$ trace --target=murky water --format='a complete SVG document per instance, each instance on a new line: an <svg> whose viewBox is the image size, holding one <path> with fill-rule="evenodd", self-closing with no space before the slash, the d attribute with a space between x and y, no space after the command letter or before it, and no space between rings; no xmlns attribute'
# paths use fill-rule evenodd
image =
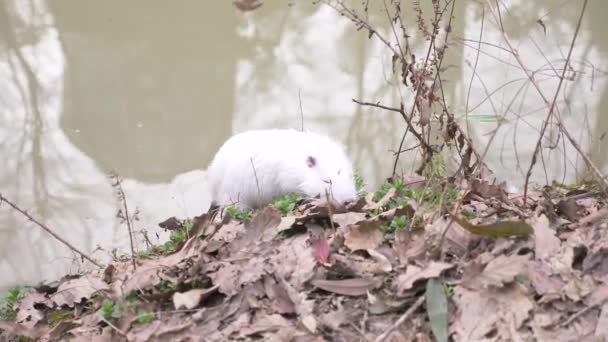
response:
<svg viewBox="0 0 608 342"><path fill-rule="evenodd" d="M120 207L107 174L112 169L121 175L129 206L140 210L137 231L146 231L154 243L167 237L156 224L169 216L190 217L206 211L208 202L204 171L219 145L233 133L253 128L302 126L331 134L348 145L350 154L372 189L392 172L393 152L397 147L405 125L395 113L354 105L352 98L392 105L402 96L411 99L411 94L397 87L391 72L391 55L378 39L370 39L329 6L269 1L256 11L244 15L227 2L184 1L177 4L159 1L98 1L94 2L5 0L0 6L0 149L4 165L0 172L0 191L85 252L101 261L108 260L114 247L126 252L128 232L116 215ZM475 2L460 1L456 4L444 76L445 98L465 126L465 112L469 114L469 134L482 151L491 141L487 161L499 177L521 188L547 107L506 48L491 12L483 12ZM557 102L564 124L601 169L607 170L608 157L605 133L608 129L606 83L608 42L605 38L607 2L590 2L572 58L565 89ZM503 25L524 64L534 76L544 94L552 100L583 1L545 1L510 1L510 7L502 12ZM51 279L85 268L78 257L3 203L0 207L0 288ZM541 183L548 179L575 181L577 173L585 175L584 163L552 122L534 180ZM371 1L369 20L387 40L395 41L381 1ZM405 21L411 30L414 51L423 56L426 47L424 39L416 35L413 11L405 11ZM400 170L411 171L415 154L403 157ZM482 43L477 54L483 20ZM540 17L547 33L537 21Z"/></svg>

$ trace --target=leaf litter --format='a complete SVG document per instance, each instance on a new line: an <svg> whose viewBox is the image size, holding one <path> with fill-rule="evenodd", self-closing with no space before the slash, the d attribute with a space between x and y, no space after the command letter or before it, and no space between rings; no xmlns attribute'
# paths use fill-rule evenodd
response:
<svg viewBox="0 0 608 342"><path fill-rule="evenodd" d="M189 238L177 244L175 250L136 260L136 271L130 260L114 262L102 270L66 277L53 284L37 287L18 303L14 321L0 321L0 340L16 340L21 336L44 340L153 341L175 340L190 341L260 340L279 341L369 341L385 334L390 340L448 341L525 340L600 340L608 338L608 207L604 198L583 188L571 193L558 187L530 192L526 207L520 195L504 192L504 184L494 185L477 179L470 184L457 216L437 207L429 209L418 197L399 201L403 189L393 188L377 197L368 196L349 211L337 213L315 200L301 203L293 215L285 215L270 206L255 213L251 219L243 221L227 218L212 221L206 213L187 221L172 217L160 224L163 229L177 230L192 221ZM424 190L424 178L404 176L405 189Z"/></svg>

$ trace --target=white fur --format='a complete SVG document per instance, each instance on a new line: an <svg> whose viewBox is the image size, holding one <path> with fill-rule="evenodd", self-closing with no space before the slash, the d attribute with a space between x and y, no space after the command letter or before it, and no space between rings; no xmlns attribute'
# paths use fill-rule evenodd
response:
<svg viewBox="0 0 608 342"><path fill-rule="evenodd" d="M357 194L353 177L352 165L341 145L326 136L310 132L304 132L288 129L269 129L267 130L253 130L237 134L228 139L218 151L208 169L208 178L211 190L212 202L222 207L234 205L241 209L259 208L272 202L276 197L289 193L295 193L305 197L313 197L320 194L325 199L325 189L330 190L334 201L340 204L356 200ZM312 157L317 161L313 167L309 167L307 157Z"/></svg>

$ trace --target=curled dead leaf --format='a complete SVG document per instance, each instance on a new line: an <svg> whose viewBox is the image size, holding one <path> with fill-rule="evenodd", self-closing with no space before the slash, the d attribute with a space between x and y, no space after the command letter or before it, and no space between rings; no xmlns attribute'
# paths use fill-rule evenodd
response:
<svg viewBox="0 0 608 342"><path fill-rule="evenodd" d="M311 281L312 285L326 291L349 296L358 296L365 295L369 291L375 288L381 284L381 281L376 279L356 278L350 278L352 279L338 280L332 280L318 279Z"/></svg>
<svg viewBox="0 0 608 342"><path fill-rule="evenodd" d="M534 231L530 225L522 221L505 221L482 225L476 225L472 224L465 219L456 216L452 216L457 223L470 232L478 235L493 238L519 236L527 236Z"/></svg>
<svg viewBox="0 0 608 342"><path fill-rule="evenodd" d="M369 220L367 221L363 221L351 226L349 231L345 235L345 245L353 251L371 249L377 248L383 242L384 238L383 232L382 232L378 223L374 221Z"/></svg>
<svg viewBox="0 0 608 342"><path fill-rule="evenodd" d="M427 266L423 268L413 265L407 265L406 273L398 276L397 280L398 294L403 295L405 291L412 289L415 283L421 280L435 278L441 275L442 272L451 268L455 266L452 264L443 262L431 261Z"/></svg>
<svg viewBox="0 0 608 342"><path fill-rule="evenodd" d="M198 306L203 300L213 293L215 293L220 286L216 285L212 287L207 289L193 289L182 293L178 292L174 292L172 299L175 309L185 308L189 310L194 308Z"/></svg>
<svg viewBox="0 0 608 342"><path fill-rule="evenodd" d="M65 305L72 308L76 303L80 303L84 299L89 299L95 293L99 291L107 290L109 289L108 285L100 278L90 275L89 275L78 278L69 280L63 283L58 287L57 292L50 297L50 300L60 307Z"/></svg>
<svg viewBox="0 0 608 342"><path fill-rule="evenodd" d="M522 274L527 274L527 266L531 257L528 253L525 255L513 255L509 256L505 255L500 255L488 263L480 274L475 277L472 277L467 281L461 284L471 289L476 289L487 288L491 286L497 287L501 287L506 283L514 281L515 277Z"/></svg>

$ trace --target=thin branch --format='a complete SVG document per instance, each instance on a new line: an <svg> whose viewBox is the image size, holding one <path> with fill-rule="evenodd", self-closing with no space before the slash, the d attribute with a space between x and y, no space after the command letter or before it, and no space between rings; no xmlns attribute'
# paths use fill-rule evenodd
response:
<svg viewBox="0 0 608 342"><path fill-rule="evenodd" d="M582 157L587 165L596 175L599 180L604 183L603 189L608 189L608 182L601 172L589 158L585 153L580 146L570 134L559 116L554 114L555 104L565 77L566 70L570 60L576 39L578 35L588 0L585 0L583 4L576 28L574 33L565 64L553 101L549 102L535 80L533 75L526 71L518 54L508 38L506 32L502 31L503 38L505 42L511 50L513 56L522 67L533 85L547 106L551 106L544 123L532 157L532 160L526 176L524 188L524 197L523 201L525 206L527 199L527 195L529 180L539 152L542 139L549 121L552 115L558 121L560 129L567 137L572 145ZM496 14L492 11L496 20Z"/></svg>
<svg viewBox="0 0 608 342"><path fill-rule="evenodd" d="M469 122L468 118L469 110L469 101L472 87L474 78L477 72L477 68L480 54L479 52L481 49L481 42L483 37L483 33L485 18L485 7L482 6L481 24L479 36L479 43L476 51L477 51L469 85L468 87L465 105L465 119L467 126L467 132L470 132Z"/></svg>
<svg viewBox="0 0 608 342"><path fill-rule="evenodd" d="M299 105L301 120L301 131L304 131L304 116L302 104L301 95L300 89L298 89L298 95Z"/></svg>
<svg viewBox="0 0 608 342"><path fill-rule="evenodd" d="M131 259L134 270L138 269L137 268L135 258L135 253L133 237L133 230L132 226L129 212L126 199L126 196L123 190L120 177L116 174L111 174L111 178L115 180L114 186L116 187L118 194L119 198L122 202L123 207L124 211L124 218L126 221L129 235L131 252Z"/></svg>
<svg viewBox="0 0 608 342"><path fill-rule="evenodd" d="M57 234L51 229L47 226L34 218L26 211L22 209L1 194L0 195L0 203L5 202L15 210L27 218L38 226L44 230L56 239L65 245L70 249L99 268L103 268L103 266L81 251L65 240Z"/></svg>
<svg viewBox="0 0 608 342"><path fill-rule="evenodd" d="M412 127L411 118L406 115L403 108L396 108L383 105L379 103L364 102L352 98L352 101L360 105L365 106L369 106L383 109L399 113L404 119L408 125L408 127ZM420 142L424 149L430 149L430 147L424 139L421 134L412 128L411 130L412 132ZM398 161L398 155L397 158Z"/></svg>
<svg viewBox="0 0 608 342"><path fill-rule="evenodd" d="M415 312L424 302L426 296L420 296L416 302L388 329L383 333L376 338L374 342L382 342L386 341L392 332L393 332Z"/></svg>

